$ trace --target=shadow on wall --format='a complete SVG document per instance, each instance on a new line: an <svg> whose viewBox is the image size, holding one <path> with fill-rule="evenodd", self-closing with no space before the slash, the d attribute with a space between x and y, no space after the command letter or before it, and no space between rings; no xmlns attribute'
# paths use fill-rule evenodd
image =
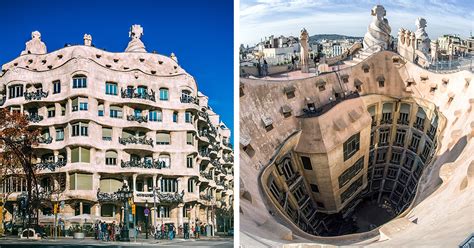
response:
<svg viewBox="0 0 474 248"><path fill-rule="evenodd" d="M429 174L422 179L424 184L421 192L418 192L417 196L414 201L412 208L416 206L437 190L442 183L442 179L440 177L440 170L443 165L454 162L461 154L464 150L466 146L468 141L466 136L464 136L459 139L453 147L442 154L437 156L433 159L434 163L432 167L427 169L429 169Z"/></svg>

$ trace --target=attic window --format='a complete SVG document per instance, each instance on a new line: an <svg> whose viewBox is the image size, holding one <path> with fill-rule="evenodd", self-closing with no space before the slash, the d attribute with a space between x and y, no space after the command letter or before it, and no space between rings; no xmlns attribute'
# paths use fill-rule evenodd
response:
<svg viewBox="0 0 474 248"><path fill-rule="evenodd" d="M355 79L354 81L354 85L358 92L361 92L361 85L363 84L359 79Z"/></svg>
<svg viewBox="0 0 474 248"><path fill-rule="evenodd" d="M128 67L123 67L124 70L128 70L130 68Z"/></svg>
<svg viewBox="0 0 474 248"><path fill-rule="evenodd" d="M271 118L269 117L262 116L262 121L267 132L272 130L273 128L273 122Z"/></svg>
<svg viewBox="0 0 474 248"><path fill-rule="evenodd" d="M116 64L119 60L120 59L113 59L113 60Z"/></svg>
<svg viewBox="0 0 474 248"><path fill-rule="evenodd" d="M285 105L281 107L281 110L284 117L286 118L292 115L291 114L292 111L290 107L291 106Z"/></svg>
<svg viewBox="0 0 474 248"><path fill-rule="evenodd" d="M344 83L348 83L349 81L348 82L349 76L350 75L344 74L340 76L342 77L341 78L343 82Z"/></svg>
<svg viewBox="0 0 474 248"><path fill-rule="evenodd" d="M379 87L384 87L384 84L385 80L384 76L379 76L378 75L377 80Z"/></svg>
<svg viewBox="0 0 474 248"><path fill-rule="evenodd" d="M15 66L16 66L19 64L17 63L12 64Z"/></svg>
<svg viewBox="0 0 474 248"><path fill-rule="evenodd" d="M30 59L27 61L31 64L33 61L34 60Z"/></svg>
<svg viewBox="0 0 474 248"><path fill-rule="evenodd" d="M443 86L447 86L449 82L449 79L445 78L442 79L443 85Z"/></svg>
<svg viewBox="0 0 474 248"><path fill-rule="evenodd" d="M287 99L291 99L291 98L295 97L294 91L295 93L295 87L293 86L288 86L284 88L284 93L286 94L287 98Z"/></svg>
<svg viewBox="0 0 474 248"><path fill-rule="evenodd" d="M139 60L140 62L144 62L145 59L144 58L140 58Z"/></svg>
<svg viewBox="0 0 474 248"><path fill-rule="evenodd" d="M240 95L240 97L244 96L245 95L244 90L244 84L240 83L239 91Z"/></svg>
<svg viewBox="0 0 474 248"><path fill-rule="evenodd" d="M59 58L60 59L64 56L60 54L56 56Z"/></svg>
<svg viewBox="0 0 474 248"><path fill-rule="evenodd" d="M151 71L152 74L156 74L156 71L154 70Z"/></svg>
<svg viewBox="0 0 474 248"><path fill-rule="evenodd" d="M177 69L177 66L174 66L174 69Z"/></svg>
<svg viewBox="0 0 474 248"><path fill-rule="evenodd" d="M368 73L370 68L371 67L367 64L365 62L362 66L362 68L364 72L364 73Z"/></svg>
<svg viewBox="0 0 474 248"><path fill-rule="evenodd" d="M253 156L255 153L255 151L250 144L251 140L252 139L245 137L243 134L240 138L240 143L243 149L249 156L249 157L253 157Z"/></svg>
<svg viewBox="0 0 474 248"><path fill-rule="evenodd" d="M311 98L308 97L305 99L305 103L309 111L314 111L316 109L315 106L315 100Z"/></svg>
<svg viewBox="0 0 474 248"><path fill-rule="evenodd" d="M100 54L96 54L96 58L101 58L101 55Z"/></svg>
<svg viewBox="0 0 474 248"><path fill-rule="evenodd" d="M316 83L317 88L318 86L319 91L323 91L325 90L325 86L326 82L322 79L319 79Z"/></svg>
<svg viewBox="0 0 474 248"><path fill-rule="evenodd" d="M163 64L163 61L158 61L158 62L160 65Z"/></svg>

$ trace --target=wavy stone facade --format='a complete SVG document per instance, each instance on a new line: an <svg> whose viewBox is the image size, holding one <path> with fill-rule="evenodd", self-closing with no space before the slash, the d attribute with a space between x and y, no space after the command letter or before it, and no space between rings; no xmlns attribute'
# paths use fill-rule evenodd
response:
<svg viewBox="0 0 474 248"><path fill-rule="evenodd" d="M30 52L39 50L27 46L23 55L2 66L2 74L0 78L1 107L28 114L31 126L42 129L39 146L35 147L36 163L41 170L38 178L51 201L65 203L59 215L67 225L77 223L80 218L88 218L87 222L99 219L118 222L123 210L114 193L125 181L133 190L133 201L137 207L137 223L144 222L144 206L148 203L152 223L174 223L177 227L189 222L193 226L197 221L217 227L221 232L225 221L228 227L230 218L222 219L233 207L233 151L230 142L231 132L208 105L208 97L199 92L195 80L180 67L175 56L170 57L146 52L137 34L132 32L129 47L133 45L137 51L114 53L92 47L90 34L85 36L85 45L69 46L46 54L45 46L38 55ZM5 206L8 212L7 219L15 219L18 211L17 197L22 190L22 178L12 177L3 183L3 192L12 192ZM52 223L50 200L46 202L40 211L39 222ZM32 40L38 41L39 32ZM157 206L156 221L154 201ZM134 32L140 29L133 25Z"/></svg>

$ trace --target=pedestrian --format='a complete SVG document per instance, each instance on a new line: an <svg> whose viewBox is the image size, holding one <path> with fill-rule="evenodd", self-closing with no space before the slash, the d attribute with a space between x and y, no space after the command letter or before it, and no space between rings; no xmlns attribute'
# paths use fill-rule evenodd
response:
<svg viewBox="0 0 474 248"><path fill-rule="evenodd" d="M261 72L261 68L260 59L257 64L257 69L258 77L261 77L262 73Z"/></svg>
<svg viewBox="0 0 474 248"><path fill-rule="evenodd" d="M101 226L102 234L102 239L103 241L107 241L107 223L104 221L103 221Z"/></svg>
<svg viewBox="0 0 474 248"><path fill-rule="evenodd" d="M199 224L197 224L196 227L196 236L195 234L197 240L198 239L200 238L200 234L201 228Z"/></svg>
<svg viewBox="0 0 474 248"><path fill-rule="evenodd" d="M292 70L293 70L297 69L295 67L295 56L293 55L291 56Z"/></svg>
<svg viewBox="0 0 474 248"><path fill-rule="evenodd" d="M195 238L195 229L194 225L192 225L191 230L190 229L192 236L193 237Z"/></svg>
<svg viewBox="0 0 474 248"><path fill-rule="evenodd" d="M99 235L98 230L98 222L97 219L94 225L94 239L97 240L98 240Z"/></svg>
<svg viewBox="0 0 474 248"><path fill-rule="evenodd" d="M268 64L266 60L267 59L264 59L263 68L263 75L265 78L268 74Z"/></svg>
<svg viewBox="0 0 474 248"><path fill-rule="evenodd" d="M174 228L173 224L170 224L169 229L169 239L172 240L173 240L173 232Z"/></svg>
<svg viewBox="0 0 474 248"><path fill-rule="evenodd" d="M102 226L102 221L99 221L97 226L98 232L98 240L102 240L102 228L101 224Z"/></svg>
<svg viewBox="0 0 474 248"><path fill-rule="evenodd" d="M161 224L161 238L164 239L165 237L165 225L163 224Z"/></svg>
<svg viewBox="0 0 474 248"><path fill-rule="evenodd" d="M115 239L113 240L119 240L119 237L121 236L119 236L121 228L121 226L119 225L115 225Z"/></svg>
<svg viewBox="0 0 474 248"><path fill-rule="evenodd" d="M115 241L115 231L116 229L115 222L114 220L111 226L111 240L114 241Z"/></svg>
<svg viewBox="0 0 474 248"><path fill-rule="evenodd" d="M189 229L188 231L189 224L185 224L183 229L184 239L189 239Z"/></svg>

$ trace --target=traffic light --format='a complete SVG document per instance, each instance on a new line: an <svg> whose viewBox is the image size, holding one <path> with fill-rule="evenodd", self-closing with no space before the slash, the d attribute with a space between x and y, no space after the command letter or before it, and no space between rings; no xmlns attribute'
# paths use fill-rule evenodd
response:
<svg viewBox="0 0 474 248"><path fill-rule="evenodd" d="M135 215L136 213L136 205L134 204L132 204L132 214Z"/></svg>
<svg viewBox="0 0 474 248"><path fill-rule="evenodd" d="M56 204L55 202L54 207L53 213L56 214L59 212L59 208L57 202Z"/></svg>

